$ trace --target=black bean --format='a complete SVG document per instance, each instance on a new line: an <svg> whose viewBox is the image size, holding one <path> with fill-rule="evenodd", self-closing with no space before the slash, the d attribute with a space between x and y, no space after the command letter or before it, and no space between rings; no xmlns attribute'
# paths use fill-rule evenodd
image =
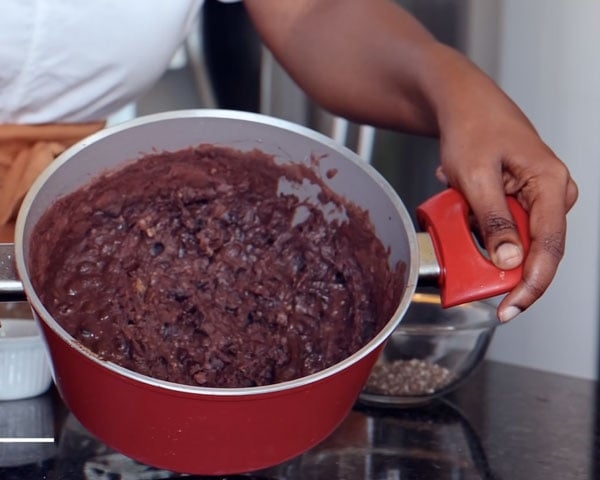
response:
<svg viewBox="0 0 600 480"><path fill-rule="evenodd" d="M165 248L163 243L159 242L154 242L156 243L153 243L150 249L150 252L153 257L160 255L163 252Z"/></svg>

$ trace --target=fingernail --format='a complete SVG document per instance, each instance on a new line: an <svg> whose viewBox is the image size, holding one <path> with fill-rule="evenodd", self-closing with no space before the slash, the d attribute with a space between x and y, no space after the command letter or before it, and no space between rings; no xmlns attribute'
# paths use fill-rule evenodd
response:
<svg viewBox="0 0 600 480"><path fill-rule="evenodd" d="M521 313L523 313L521 309L515 306L508 306L500 311L498 314L498 319L499 317L500 322L505 323L509 322Z"/></svg>
<svg viewBox="0 0 600 480"><path fill-rule="evenodd" d="M522 260L522 252L520 248L516 245L512 243L502 243L496 250L495 254L496 264L504 269L511 269L515 268L519 266Z"/></svg>

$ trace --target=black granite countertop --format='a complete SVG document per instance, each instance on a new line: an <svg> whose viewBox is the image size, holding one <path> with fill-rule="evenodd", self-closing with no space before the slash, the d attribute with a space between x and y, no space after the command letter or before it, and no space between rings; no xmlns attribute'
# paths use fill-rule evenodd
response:
<svg viewBox="0 0 600 480"><path fill-rule="evenodd" d="M316 448L285 464L253 474L215 478L240 479L346 479L408 480L451 479L560 480L600 478L600 444L598 440L597 386L595 382L487 361L457 391L442 400L420 408L404 409L381 409L357 405L337 431ZM121 480L177 478L175 474L141 465L113 451L89 434L63 406L54 390L34 399L0 403L0 439L11 437L55 437L55 442L35 443L0 442L0 480Z"/></svg>

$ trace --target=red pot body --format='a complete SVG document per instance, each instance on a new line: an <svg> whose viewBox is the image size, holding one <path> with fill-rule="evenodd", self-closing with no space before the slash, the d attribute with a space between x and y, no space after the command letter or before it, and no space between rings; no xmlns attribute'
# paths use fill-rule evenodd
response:
<svg viewBox="0 0 600 480"><path fill-rule="evenodd" d="M329 138L294 124L258 115L239 112L201 110L152 115L97 133L66 151L38 178L23 203L17 220L15 250L17 270L25 292L44 333L49 350L55 383L69 409L86 428L110 447L143 463L178 472L213 475L246 472L278 464L305 451L327 437L340 423L351 409L385 341L399 323L411 300L418 276L416 237L409 215L393 190L378 173L349 150L337 145ZM405 263L405 290L395 313L379 334L363 348L340 363L311 376L271 386L237 389L213 389L178 385L155 380L101 360L78 344L52 317L41 303L29 280L28 269L29 238L38 219L57 198L75 190L100 173L155 150L176 150L207 142L246 150L256 148L274 155L280 162L302 162L317 169L328 186L369 212L378 236L390 251L390 264Z"/></svg>
<svg viewBox="0 0 600 480"><path fill-rule="evenodd" d="M143 463L174 471L215 475L251 471L275 465L293 457L315 445L334 431L347 415L367 378L379 351L378 347L360 361L325 379L281 391L251 395L214 396L209 393L183 392L142 383L107 369L101 364L90 359L75 348L66 347L64 341L46 325L44 331L53 361L55 379L60 393L69 408L91 432L111 447Z"/></svg>

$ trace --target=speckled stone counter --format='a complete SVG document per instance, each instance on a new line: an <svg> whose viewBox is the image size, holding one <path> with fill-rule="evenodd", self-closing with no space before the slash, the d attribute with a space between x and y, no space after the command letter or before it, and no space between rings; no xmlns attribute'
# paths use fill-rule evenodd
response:
<svg viewBox="0 0 600 480"><path fill-rule="evenodd" d="M283 465L252 474L215 478L263 479L371 479L384 480L431 479L560 480L600 478L598 428L597 383L488 361L456 391L448 397L424 407L409 409L380 409L357 405L338 430L318 447ZM141 465L111 450L89 434L63 406L53 390L42 397L15 402L0 402L0 439L11 437L55 437L55 443L0 443L0 480L15 480L120 480L178 478L176 474Z"/></svg>

